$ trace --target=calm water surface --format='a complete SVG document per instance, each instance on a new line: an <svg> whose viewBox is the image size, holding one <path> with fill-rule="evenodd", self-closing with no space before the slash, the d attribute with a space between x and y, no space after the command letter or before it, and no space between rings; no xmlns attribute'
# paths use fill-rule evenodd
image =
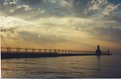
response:
<svg viewBox="0 0 121 79"><path fill-rule="evenodd" d="M42 58L29 58L11 59L2 59L2 77L13 78L47 78L85 78L92 77L94 78L101 77L101 78L108 77L108 78L113 77L113 78L120 77L121 79L121 58L120 60L121 54L114 54L111 56L103 56L99 57L93 56L76 56L64 57L60 57Z"/></svg>

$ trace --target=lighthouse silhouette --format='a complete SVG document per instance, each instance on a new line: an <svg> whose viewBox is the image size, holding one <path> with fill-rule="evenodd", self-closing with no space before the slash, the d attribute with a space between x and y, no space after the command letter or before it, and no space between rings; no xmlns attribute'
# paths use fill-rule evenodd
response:
<svg viewBox="0 0 121 79"><path fill-rule="evenodd" d="M97 44L96 55L100 56L98 55L101 55L101 52L99 44L98 46Z"/></svg>

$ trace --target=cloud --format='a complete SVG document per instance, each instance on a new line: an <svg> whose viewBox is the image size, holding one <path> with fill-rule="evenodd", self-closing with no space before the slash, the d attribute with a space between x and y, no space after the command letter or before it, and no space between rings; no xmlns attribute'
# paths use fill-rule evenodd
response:
<svg viewBox="0 0 121 79"><path fill-rule="evenodd" d="M90 0L87 5L87 7L84 11L85 16L100 16L102 12L107 5L108 4L108 0Z"/></svg>
<svg viewBox="0 0 121 79"><path fill-rule="evenodd" d="M51 16L62 17L70 16L87 17L85 18L92 16L90 17L95 16L93 17L98 16L102 16L107 15L115 11L115 9L117 9L120 5L120 3L115 4L113 0L69 0L71 1L65 0L60 0L62 1L56 0L35 0L37 1L33 0L6 0L4 3L4 4L1 9L3 13L7 16L19 16L21 18L27 19L31 19L45 17L53 17Z"/></svg>
<svg viewBox="0 0 121 79"><path fill-rule="evenodd" d="M40 34L32 32L23 31L19 33L19 36L23 38L22 39L26 41L30 41L36 43L53 43L66 41L66 39L60 36L61 37L53 35L49 34L51 35L45 34L38 33Z"/></svg>
<svg viewBox="0 0 121 79"><path fill-rule="evenodd" d="M103 13L103 14L108 16L113 12L120 6L118 5L109 4L105 9Z"/></svg>
<svg viewBox="0 0 121 79"><path fill-rule="evenodd" d="M97 25L95 26L88 27L84 30L86 31L95 39L105 41L119 43L121 43L121 36L120 38L121 30L121 25L120 27L121 23L116 22L112 21L107 22L109 21L106 22L103 22L103 25L101 22L97 22Z"/></svg>
<svg viewBox="0 0 121 79"><path fill-rule="evenodd" d="M80 36L81 36L86 39L86 38L79 34L76 36L73 34L70 35L70 33L74 33L80 31L79 33L82 32L88 33L88 34L93 37L90 38L95 38L102 40L106 40L114 42L115 41L116 43L117 39L119 43L121 38L118 37L119 34L121 34L120 31L120 27L121 29L120 23L112 20L106 20L102 19L98 20L95 18L87 18L89 19L83 18L77 18L73 17L69 18L55 18L57 17L50 18L46 18L46 20L43 18L42 18L37 21L33 23L23 20L19 19L11 18L10 17L5 19L5 23L4 20L1 24L3 23L4 24L0 27L4 28L2 30L2 32L9 32L9 34L10 36L10 32L12 34L18 35L17 36L19 40L20 38L26 41L29 40L35 42L59 42L64 41L62 42L69 41L76 41L83 38L77 37ZM9 26L5 26L8 25L9 23ZM71 39L74 38L76 39Z"/></svg>
<svg viewBox="0 0 121 79"><path fill-rule="evenodd" d="M107 41L111 43L114 42L120 42L121 38L118 36L121 35L121 8L121 4L120 0L119 3L114 1L115 0L1 0L0 3L1 3L0 8L0 23L1 33L4 38L6 38L16 40L20 40L28 42L28 41L33 42L37 44L44 43L48 43L50 42L55 43L64 42L68 42L72 43L73 42L77 44L84 43L86 44L85 40L94 40L98 41L99 40L103 41Z"/></svg>
<svg viewBox="0 0 121 79"><path fill-rule="evenodd" d="M10 6L14 5L17 5L18 0L5 0L4 3L4 5L12 5Z"/></svg>
<svg viewBox="0 0 121 79"><path fill-rule="evenodd" d="M0 0L0 4L3 4L4 2L4 0Z"/></svg>
<svg viewBox="0 0 121 79"><path fill-rule="evenodd" d="M75 10L78 15L82 15L84 10L86 9L89 2L89 0L73 0L74 12Z"/></svg>
<svg viewBox="0 0 121 79"><path fill-rule="evenodd" d="M51 29L49 32L49 29L48 31L46 27L42 27L41 25L34 24L30 22L23 20L10 17L6 17L8 18L3 19L5 18L1 18L0 20L2 20L1 24L0 22L1 26L0 25L1 29L1 34L3 38L10 39L22 40L26 41L30 41L39 44L37 43L41 43L45 42L43 43L49 43L47 42L51 43L54 42L54 43L58 42L62 42L63 40L63 42L67 41L66 36L60 33L58 33L56 28L49 28ZM41 32L40 30L41 28ZM56 34L57 33L59 34Z"/></svg>
<svg viewBox="0 0 121 79"><path fill-rule="evenodd" d="M70 11L71 4L67 3L67 1L63 0L64 1L52 0L35 0L37 1L33 0L25 0L27 1L23 0L6 0L3 5L1 9L0 10L4 12L2 13L7 16L18 16L22 17L23 16L27 16L28 14L28 18L30 16L38 16L36 17L40 16L38 17L46 16L44 17L49 16L60 16L58 17L68 15L72 13L72 11Z"/></svg>
<svg viewBox="0 0 121 79"><path fill-rule="evenodd" d="M96 19L92 19L94 20L90 22L84 22L87 23L82 26L84 27L77 27L77 30L86 31L84 32L90 33L88 34L92 36L92 39L94 37L96 39L108 41L113 42L121 42L121 36L120 38L121 30L121 23L113 20L108 20L100 19L100 21Z"/></svg>
<svg viewBox="0 0 121 79"><path fill-rule="evenodd" d="M120 38L121 32L121 28L98 28L96 29L97 31L97 35L101 35L99 38L103 40L105 40L113 42L121 43L121 36ZM99 30L99 31L98 32L98 30Z"/></svg>
<svg viewBox="0 0 121 79"><path fill-rule="evenodd" d="M109 3L114 4L120 4L121 2L121 0L108 0Z"/></svg>
<svg viewBox="0 0 121 79"><path fill-rule="evenodd" d="M26 11L32 10L31 9L29 5L21 5L23 6L18 5L17 8L18 9L24 9Z"/></svg>
<svg viewBox="0 0 121 79"><path fill-rule="evenodd" d="M109 4L104 10L102 14L103 14L104 19L107 19L116 21L120 23L121 21L121 16L120 18L121 14L121 4L113 5L115 4Z"/></svg>

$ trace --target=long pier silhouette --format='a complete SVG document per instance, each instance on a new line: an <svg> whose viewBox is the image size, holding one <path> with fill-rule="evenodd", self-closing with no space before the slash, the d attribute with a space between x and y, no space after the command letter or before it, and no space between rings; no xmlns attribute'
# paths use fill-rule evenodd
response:
<svg viewBox="0 0 121 79"><path fill-rule="evenodd" d="M96 51L89 51L75 50L71 50L57 49L44 49L30 48L26 48L12 47L1 47L1 58L24 58L39 57L51 57L66 56L77 56L92 55L98 55L94 52ZM101 55L110 55L110 53L108 52L102 52Z"/></svg>

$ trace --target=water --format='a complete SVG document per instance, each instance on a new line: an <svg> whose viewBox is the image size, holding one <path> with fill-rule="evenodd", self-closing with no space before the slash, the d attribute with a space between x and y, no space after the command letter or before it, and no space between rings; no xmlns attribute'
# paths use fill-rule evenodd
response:
<svg viewBox="0 0 121 79"><path fill-rule="evenodd" d="M76 56L64 57L60 57L42 58L29 58L11 59L2 59L2 77L13 78L50 78L65 78L99 78L97 77L104 78L121 78L121 60L120 62L121 53L120 55L116 54L111 55L113 56L103 56L99 57L93 56Z"/></svg>

